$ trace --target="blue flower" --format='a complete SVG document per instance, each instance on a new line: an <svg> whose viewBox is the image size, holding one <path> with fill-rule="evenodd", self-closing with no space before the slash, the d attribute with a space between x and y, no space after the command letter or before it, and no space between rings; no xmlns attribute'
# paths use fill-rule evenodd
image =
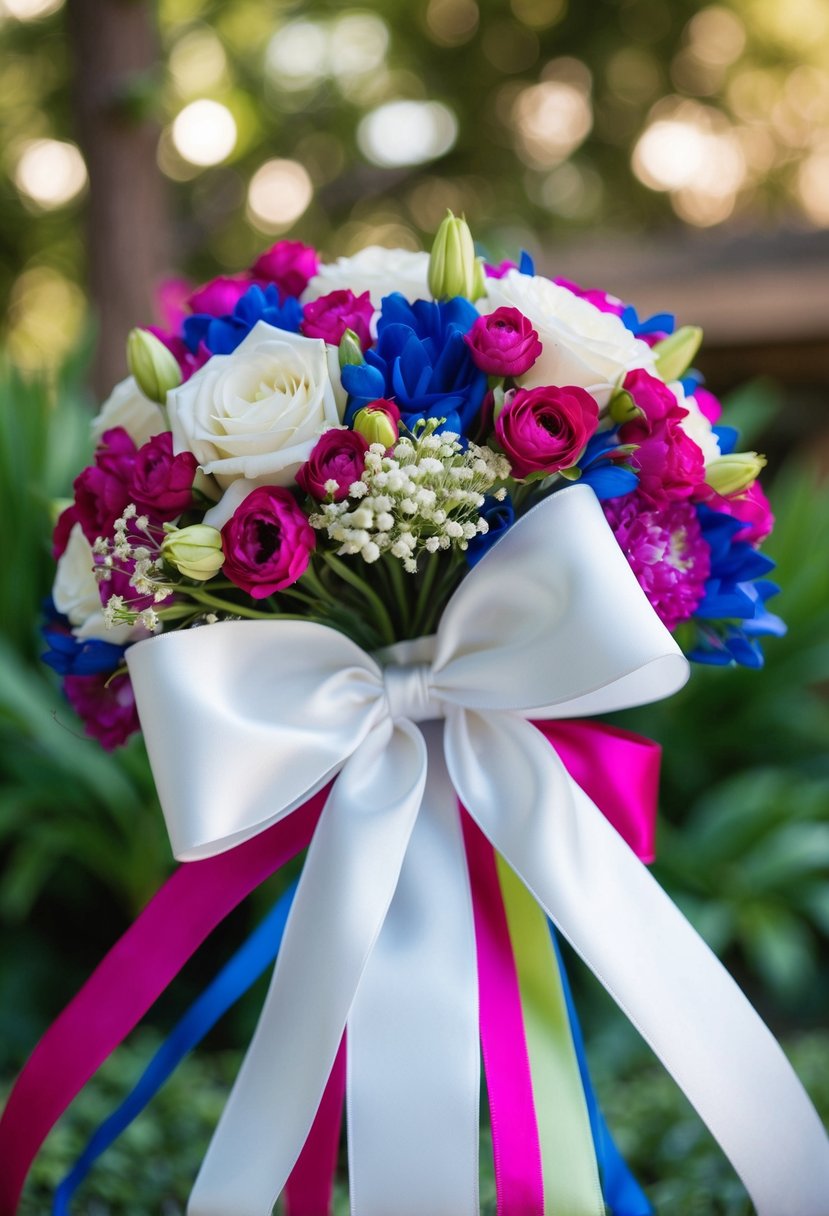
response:
<svg viewBox="0 0 829 1216"><path fill-rule="evenodd" d="M746 542L733 539L745 527L741 521L701 504L697 509L703 536L709 546L711 567L703 598L694 615L697 631L696 643L688 654L691 659L711 665L737 664L755 668L763 666L763 653L758 639L765 636L783 636L787 630L784 622L766 608L766 601L780 591L776 584L762 577L774 569L775 562Z"/></svg>
<svg viewBox="0 0 829 1216"><path fill-rule="evenodd" d="M657 314L641 321L634 306L626 306L620 316L622 322L628 330L638 337L655 334L670 334L674 332L676 323L674 315L667 313Z"/></svg>
<svg viewBox="0 0 829 1216"><path fill-rule="evenodd" d="M44 606L47 618L41 631L49 649L42 657L43 661L61 675L91 675L114 672L121 662L125 647L97 639L78 639L72 634L69 619L56 611L52 600L47 600Z"/></svg>
<svg viewBox="0 0 829 1216"><path fill-rule="evenodd" d="M400 410L403 423L410 429L419 419L446 418L445 428L463 435L469 431L480 409L487 387L487 376L475 367L464 337L479 316L474 306L462 297L440 302L420 301L410 305L399 292L384 298L377 328L377 347L366 351L364 364L345 366L342 370L342 382L350 396L344 421L350 426L356 412L371 401L383 397L394 400Z"/></svg>
<svg viewBox="0 0 829 1216"><path fill-rule="evenodd" d="M473 567L491 547L515 522L515 511L512 501L508 496L501 502L492 495L486 497L479 515L489 524L489 532L477 535L469 541L465 555L468 566Z"/></svg>
<svg viewBox="0 0 829 1216"><path fill-rule="evenodd" d="M183 324L183 339L189 350L195 354L203 342L212 354L231 354L261 319L272 326L294 333L299 333L303 313L299 301L292 297L281 298L278 288L272 283L263 288L254 284L238 301L232 314L216 317L206 314L195 314L186 318Z"/></svg>
<svg viewBox="0 0 829 1216"><path fill-rule="evenodd" d="M581 473L580 482L591 486L599 500L603 500L619 497L636 489L639 480L637 475L633 470L615 462L612 457L618 452L618 426L608 430L598 432L590 438L578 463Z"/></svg>

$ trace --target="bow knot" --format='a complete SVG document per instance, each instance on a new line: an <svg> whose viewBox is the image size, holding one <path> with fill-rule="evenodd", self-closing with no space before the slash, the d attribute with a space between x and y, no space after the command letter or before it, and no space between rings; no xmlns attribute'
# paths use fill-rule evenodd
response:
<svg viewBox="0 0 829 1216"><path fill-rule="evenodd" d="M383 674L385 695L392 720L407 719L416 723L445 716L445 711L433 688L431 677L431 664L424 662L409 664L395 664L385 667Z"/></svg>

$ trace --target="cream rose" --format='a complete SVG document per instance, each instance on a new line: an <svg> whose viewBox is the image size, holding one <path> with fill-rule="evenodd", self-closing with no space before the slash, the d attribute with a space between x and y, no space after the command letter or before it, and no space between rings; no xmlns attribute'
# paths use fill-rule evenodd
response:
<svg viewBox="0 0 829 1216"><path fill-rule="evenodd" d="M702 451L706 467L721 456L719 442L710 422L703 414L693 396L685 396L681 382L674 382L669 386L676 397L679 405L688 412L680 421L680 426L689 438L693 440Z"/></svg>
<svg viewBox="0 0 829 1216"><path fill-rule="evenodd" d="M92 550L84 535L80 523L73 526L65 551L58 560L52 595L57 610L68 618L74 635L81 639L98 639L120 645L148 635L143 627L124 624L110 628L105 624L98 585L93 572L94 566Z"/></svg>
<svg viewBox="0 0 829 1216"><path fill-rule="evenodd" d="M105 432L116 427L123 427L137 446L141 446L154 436L169 429L163 412L159 405L147 399L140 391L134 378L130 376L117 385L92 422L91 427L93 440L97 443Z"/></svg>
<svg viewBox="0 0 829 1216"><path fill-rule="evenodd" d="M306 303L337 290L349 288L357 296L369 290L372 303L378 310L383 297L397 291L410 302L420 299L432 299L427 284L429 260L428 253L368 246L351 257L342 257L333 263L320 266L318 272L310 281L301 298Z"/></svg>
<svg viewBox="0 0 829 1216"><path fill-rule="evenodd" d="M606 405L613 389L627 371L638 367L653 372L654 362L652 352L646 343L634 337L617 316L601 311L588 301L541 276L527 276L514 269L500 279L487 279L487 296L478 303L479 311L485 315L503 306L514 307L527 317L537 332L542 345L542 353L529 371L518 379L518 383L527 388L543 386L576 386L589 390L602 408Z"/></svg>
<svg viewBox="0 0 829 1216"><path fill-rule="evenodd" d="M340 423L325 343L275 328L260 321L232 354L213 357L185 383L169 393L167 402L176 453L187 449L194 453L205 473L213 475L222 490L241 477L257 485L290 485L323 430Z"/></svg>

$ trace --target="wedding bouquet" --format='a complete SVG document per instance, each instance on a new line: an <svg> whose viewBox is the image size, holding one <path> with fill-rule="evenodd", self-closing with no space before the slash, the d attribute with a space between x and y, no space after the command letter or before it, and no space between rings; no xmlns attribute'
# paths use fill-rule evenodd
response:
<svg viewBox="0 0 829 1216"><path fill-rule="evenodd" d="M466 223L448 214L429 254L373 248L325 265L302 243L281 240L241 275L216 279L192 293L164 329L133 330L127 347L131 376L117 387L93 423L97 447L54 531L57 572L46 630L50 662L89 734L111 749L142 727L179 869L38 1046L0 1121L0 1216L11 1216L30 1160L55 1118L226 913L283 863L309 845L258 1028L190 1198L190 1216L266 1216L283 1190L291 1216L327 1211L343 1101L347 1090L351 1207L362 1216L474 1216L477 1203L479 1051L483 1049L500 1215L641 1216L651 1210L614 1147L594 1100L553 925L578 951L671 1071L731 1159L763 1216L826 1216L829 1151L820 1123L778 1047L730 978L649 875L658 760L655 744L582 718L669 696L687 679L688 663L763 665L759 639L784 629L765 604L776 591L761 545L774 521L757 478L764 458L743 450L692 365L702 334L664 314L644 320L614 296L536 274L529 258L492 267L477 256Z"/></svg>

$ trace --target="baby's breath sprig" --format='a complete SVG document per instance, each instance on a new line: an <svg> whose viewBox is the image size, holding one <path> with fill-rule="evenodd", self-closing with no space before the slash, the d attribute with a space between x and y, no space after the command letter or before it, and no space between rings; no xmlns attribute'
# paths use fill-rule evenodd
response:
<svg viewBox="0 0 829 1216"><path fill-rule="evenodd" d="M417 573L419 556L454 549L464 551L472 538L487 531L489 526L479 513L487 493L509 476L509 463L503 455L471 443L465 447L454 432L435 433L444 420L434 418L417 424L410 435L401 436L390 453L380 444L372 444L366 454L363 475L350 486L347 499L324 504L310 518L311 525L337 544L337 556L359 555L367 563L374 563L386 553L398 561L407 573ZM506 491L498 489L495 496L503 497Z"/></svg>
<svg viewBox="0 0 829 1216"><path fill-rule="evenodd" d="M165 575L160 549L163 532L152 525L148 517L139 513L135 504L129 503L114 523L111 537L98 537L92 547L95 577L99 584L112 582L115 572L125 576L129 588L136 594L128 596L114 593L109 596L101 614L108 628L123 623L141 625L150 632L159 632L162 621L157 607L170 599L174 589Z"/></svg>

